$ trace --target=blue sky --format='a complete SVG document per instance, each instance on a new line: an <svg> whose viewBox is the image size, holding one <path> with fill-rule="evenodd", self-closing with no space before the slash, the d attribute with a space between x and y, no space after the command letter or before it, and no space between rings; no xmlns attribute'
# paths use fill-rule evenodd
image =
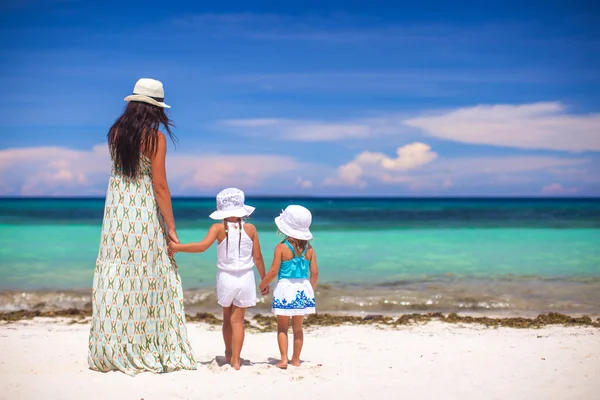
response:
<svg viewBox="0 0 600 400"><path fill-rule="evenodd" d="M0 4L0 83L4 93L0 100L0 195L96 196L104 194L109 166L105 143L106 131L124 108L123 98L130 93L137 78L150 77L163 81L180 144L169 149L168 174L174 195L212 195L227 186L238 186L252 194L280 195L515 196L600 196L600 54L599 6L584 1L474 2L337 2L195 2L108 2L9 0Z"/></svg>

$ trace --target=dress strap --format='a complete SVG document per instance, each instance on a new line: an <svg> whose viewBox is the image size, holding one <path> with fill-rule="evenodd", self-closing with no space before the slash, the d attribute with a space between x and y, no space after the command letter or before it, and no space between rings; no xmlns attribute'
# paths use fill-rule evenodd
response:
<svg viewBox="0 0 600 400"><path fill-rule="evenodd" d="M291 244L290 244L288 240L285 240L283 243L291 250L294 256L294 258L296 258L296 254L295 250Z"/></svg>
<svg viewBox="0 0 600 400"><path fill-rule="evenodd" d="M304 249L301 254L302 257L305 257L308 247L308 245L307 243Z"/></svg>
<svg viewBox="0 0 600 400"><path fill-rule="evenodd" d="M308 247L308 245L306 245L304 249L301 253L300 255L297 255L295 248L291 245L287 239L282 242L289 248L295 258L300 258L300 257L304 258L306 254Z"/></svg>

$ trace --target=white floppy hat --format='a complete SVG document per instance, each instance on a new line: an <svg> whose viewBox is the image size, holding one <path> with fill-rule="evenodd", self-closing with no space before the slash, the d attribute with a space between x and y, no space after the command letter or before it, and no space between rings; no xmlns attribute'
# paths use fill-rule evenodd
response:
<svg viewBox="0 0 600 400"><path fill-rule="evenodd" d="M313 238L313 236L309 229L312 221L312 213L306 208L299 205L290 205L277 217L275 219L275 223L281 232L289 237L301 240L309 240Z"/></svg>
<svg viewBox="0 0 600 400"><path fill-rule="evenodd" d="M160 81L148 78L141 78L136 83L132 95L127 96L124 100L128 102L132 101L139 102L143 102L163 108L170 108L170 106L164 103L164 92L163 85Z"/></svg>
<svg viewBox="0 0 600 400"><path fill-rule="evenodd" d="M217 210L210 214L210 218L218 220L224 219L230 217L242 217L249 216L256 208L244 204L245 200L244 192L236 188L227 188L218 193L216 198Z"/></svg>

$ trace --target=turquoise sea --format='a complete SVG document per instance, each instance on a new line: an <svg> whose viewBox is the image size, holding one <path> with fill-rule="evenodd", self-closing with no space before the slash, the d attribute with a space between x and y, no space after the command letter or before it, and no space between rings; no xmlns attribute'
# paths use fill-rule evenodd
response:
<svg viewBox="0 0 600 400"><path fill-rule="evenodd" d="M321 285L317 294L319 311L361 312L457 311L522 314L551 311L599 314L600 310L600 199L381 199L249 198L246 202L258 208L249 220L257 225L266 262L270 265L273 247L283 238L277 234L273 220L287 204L297 203L308 207L313 213L313 244L318 255ZM101 227L104 199L6 199L0 199L0 310L31 308L89 307L91 286ZM188 311L217 311L214 288L216 254L214 248L201 255L180 254L177 259L185 291ZM174 211L181 242L201 240L212 221L207 217L214 208L214 199L174 199ZM265 298L258 311L267 310L269 298Z"/></svg>

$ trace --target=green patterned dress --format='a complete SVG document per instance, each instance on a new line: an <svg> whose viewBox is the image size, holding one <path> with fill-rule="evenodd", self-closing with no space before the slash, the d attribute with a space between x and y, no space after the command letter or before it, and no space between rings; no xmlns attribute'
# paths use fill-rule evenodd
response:
<svg viewBox="0 0 600 400"><path fill-rule="evenodd" d="M187 369L196 369L196 363L187 335L182 288L175 261L168 256L166 230L155 200L152 182L150 160L142 155L140 162L140 176L134 180L128 179L113 169L107 192L100 247L93 280L93 311L89 341L88 363L91 369L101 371L119 370L130 375L146 371L159 373Z"/></svg>

